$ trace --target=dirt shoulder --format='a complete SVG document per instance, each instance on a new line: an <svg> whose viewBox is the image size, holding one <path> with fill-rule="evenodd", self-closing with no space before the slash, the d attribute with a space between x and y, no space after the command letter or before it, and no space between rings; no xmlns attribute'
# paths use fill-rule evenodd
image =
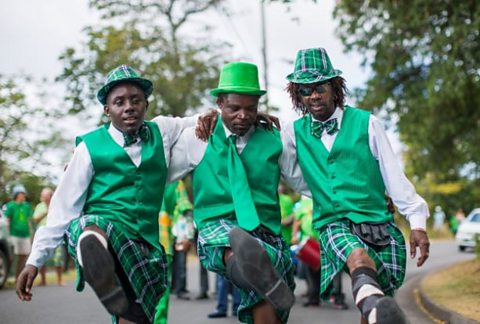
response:
<svg viewBox="0 0 480 324"><path fill-rule="evenodd" d="M435 303L462 315L468 318L480 321L480 260L478 259L459 263L428 276L422 283L422 288L426 295Z"/></svg>

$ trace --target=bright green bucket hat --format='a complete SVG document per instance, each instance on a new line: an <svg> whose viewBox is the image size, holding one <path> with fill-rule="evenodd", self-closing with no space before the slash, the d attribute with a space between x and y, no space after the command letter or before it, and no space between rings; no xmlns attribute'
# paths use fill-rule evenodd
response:
<svg viewBox="0 0 480 324"><path fill-rule="evenodd" d="M132 82L137 83L144 92L145 98L149 97L153 90L153 86L152 82L146 79L140 77L138 73L132 68L126 65L121 65L108 73L106 80L103 87L98 91L97 96L98 99L102 105L106 105L107 98L108 94L113 87L118 84L124 82Z"/></svg>
<svg viewBox="0 0 480 324"><path fill-rule="evenodd" d="M267 92L260 89L258 75L258 69L255 64L243 62L232 62L224 65L220 74L218 87L214 89L210 90L210 94L215 97L222 93L235 93L249 95L257 95L261 96Z"/></svg>
<svg viewBox="0 0 480 324"><path fill-rule="evenodd" d="M321 48L312 48L308 49L303 49L298 52L296 58L294 72L288 75L287 78L290 82L302 84L313 83L325 81L333 78L342 74L342 71L333 68L331 61L325 49Z"/></svg>

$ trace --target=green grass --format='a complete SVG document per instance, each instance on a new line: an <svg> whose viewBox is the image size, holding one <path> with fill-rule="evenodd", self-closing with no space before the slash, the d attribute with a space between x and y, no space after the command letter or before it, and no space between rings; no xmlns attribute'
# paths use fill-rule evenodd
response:
<svg viewBox="0 0 480 324"><path fill-rule="evenodd" d="M479 301L480 291L480 259L460 263L440 271L430 276L423 282L422 287L431 300L437 304L441 305L448 309L452 310L476 321L480 321L480 305Z"/></svg>

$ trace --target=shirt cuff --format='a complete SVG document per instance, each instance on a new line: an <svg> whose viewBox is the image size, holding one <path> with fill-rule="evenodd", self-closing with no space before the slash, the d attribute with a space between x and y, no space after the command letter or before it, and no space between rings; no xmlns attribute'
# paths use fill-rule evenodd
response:
<svg viewBox="0 0 480 324"><path fill-rule="evenodd" d="M43 264L40 259L41 259L39 255L37 253L33 253L33 251L28 258L25 264L34 266L39 269Z"/></svg>
<svg viewBox="0 0 480 324"><path fill-rule="evenodd" d="M410 228L413 229L421 229L426 230L426 221L427 217L424 215L420 215L416 214L418 215L413 215L409 217Z"/></svg>

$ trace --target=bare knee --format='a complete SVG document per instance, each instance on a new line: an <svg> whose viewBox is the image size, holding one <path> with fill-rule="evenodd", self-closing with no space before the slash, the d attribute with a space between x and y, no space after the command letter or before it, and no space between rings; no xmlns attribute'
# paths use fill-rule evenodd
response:
<svg viewBox="0 0 480 324"><path fill-rule="evenodd" d="M233 251L230 247L226 247L223 254L223 258L224 264L227 264L228 259L234 255Z"/></svg>
<svg viewBox="0 0 480 324"><path fill-rule="evenodd" d="M256 324L281 324L281 322L277 315L273 306L269 303L265 301L263 301L258 304L254 306L252 310L254 322Z"/></svg>
<svg viewBox="0 0 480 324"><path fill-rule="evenodd" d="M355 248L350 254L347 259L347 266L351 274L355 269L362 267L367 267L376 270L376 267L374 261L373 261L365 250L361 248Z"/></svg>

